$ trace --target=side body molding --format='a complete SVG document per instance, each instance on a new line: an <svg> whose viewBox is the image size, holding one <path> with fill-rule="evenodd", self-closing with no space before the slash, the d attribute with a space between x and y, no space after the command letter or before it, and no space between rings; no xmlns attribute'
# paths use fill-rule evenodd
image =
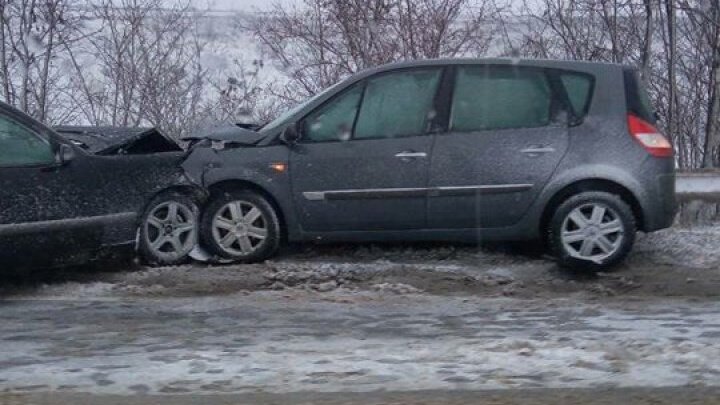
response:
<svg viewBox="0 0 720 405"><path fill-rule="evenodd" d="M414 188L394 188L372 189L344 190L318 191L304 192L303 196L310 201L335 200L399 198L424 196L429 197L453 196L481 194L497 194L527 191L534 186L531 184L507 184L505 185L480 185L470 186L448 187Z"/></svg>

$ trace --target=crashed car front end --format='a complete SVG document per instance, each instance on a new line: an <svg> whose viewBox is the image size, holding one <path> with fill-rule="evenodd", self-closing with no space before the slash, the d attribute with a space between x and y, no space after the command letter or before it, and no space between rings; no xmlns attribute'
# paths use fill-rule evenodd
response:
<svg viewBox="0 0 720 405"><path fill-rule="evenodd" d="M283 227L288 230L288 237L292 239L299 233L295 221L295 215L284 215L293 211L289 166L289 147L265 133L253 131L236 126L225 126L212 130L199 133L199 135L183 139L190 144L189 154L181 165L185 175L194 185L201 188L206 196L203 204L216 200L224 195L230 194L243 190L249 190L266 198L278 213ZM210 239L212 232L204 219L200 229L201 241ZM198 254L192 257L201 260L213 260L201 247Z"/></svg>

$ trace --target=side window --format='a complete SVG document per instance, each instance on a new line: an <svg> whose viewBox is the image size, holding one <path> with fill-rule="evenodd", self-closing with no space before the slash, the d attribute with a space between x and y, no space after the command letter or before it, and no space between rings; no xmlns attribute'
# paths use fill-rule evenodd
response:
<svg viewBox="0 0 720 405"><path fill-rule="evenodd" d="M594 82L592 76L583 74L561 72L560 75L560 79L568 96L569 101L574 112L577 118L582 118L588 113Z"/></svg>
<svg viewBox="0 0 720 405"><path fill-rule="evenodd" d="M51 147L48 142L41 138L29 129L6 116L0 115L0 167L17 166L26 166L48 164L54 162L54 156Z"/></svg>
<svg viewBox="0 0 720 405"><path fill-rule="evenodd" d="M362 96L363 89L363 85L355 85L354 87L340 95L309 115L304 121L304 139L313 142L319 142L349 140L352 134L352 130Z"/></svg>
<svg viewBox="0 0 720 405"><path fill-rule="evenodd" d="M501 129L542 127L551 124L552 92L546 76L542 71L538 70L499 66L473 66L459 68L453 98L451 125L453 131L466 132Z"/></svg>
<svg viewBox="0 0 720 405"><path fill-rule="evenodd" d="M354 139L364 139L394 137L420 135L426 132L429 123L435 115L433 108L435 97L441 74L441 69L434 68L385 74L369 80L367 84L365 94L355 130Z"/></svg>

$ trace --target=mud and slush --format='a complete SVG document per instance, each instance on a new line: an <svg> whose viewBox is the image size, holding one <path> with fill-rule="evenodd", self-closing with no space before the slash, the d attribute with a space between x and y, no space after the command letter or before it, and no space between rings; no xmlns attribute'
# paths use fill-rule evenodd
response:
<svg viewBox="0 0 720 405"><path fill-rule="evenodd" d="M180 404L191 403L436 404L710 404L719 403L720 380L720 232L715 227L692 230L673 230L642 237L628 262L613 272L594 275L558 269L550 259L524 249L446 245L351 245L292 248L272 262L254 265L212 266L197 264L170 268L108 267L39 272L24 278L3 279L0 288L0 404Z"/></svg>
<svg viewBox="0 0 720 405"><path fill-rule="evenodd" d="M720 389L699 387L671 388L587 389L583 390L565 389L506 390L498 391L432 391L356 393L298 393L279 395L273 394L179 396L107 396L83 394L53 394L0 396L0 405L46 405L63 404L86 405L195 405L202 404L225 405L283 405L288 404L319 405L575 405L579 404L588 405L713 405L720 404Z"/></svg>

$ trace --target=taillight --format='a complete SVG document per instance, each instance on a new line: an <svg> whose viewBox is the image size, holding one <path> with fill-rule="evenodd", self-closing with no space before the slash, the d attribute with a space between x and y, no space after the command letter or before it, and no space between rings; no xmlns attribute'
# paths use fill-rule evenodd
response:
<svg viewBox="0 0 720 405"><path fill-rule="evenodd" d="M630 134L653 156L658 157L672 157L674 152L671 144L668 140L655 126L640 118L632 114L628 114L628 126Z"/></svg>

